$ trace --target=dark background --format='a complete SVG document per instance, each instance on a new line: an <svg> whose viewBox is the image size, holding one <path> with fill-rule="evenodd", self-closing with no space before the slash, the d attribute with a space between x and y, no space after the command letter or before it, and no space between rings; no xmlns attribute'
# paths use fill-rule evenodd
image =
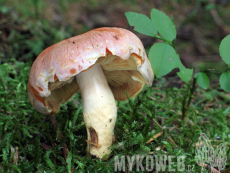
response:
<svg viewBox="0 0 230 173"><path fill-rule="evenodd" d="M38 0L0 0L0 53L1 63L7 62L13 59L26 62L30 60L31 64L41 51L55 43L67 38L80 34L92 29L100 27L119 27L126 28L133 31L133 28L129 25L125 16L125 12L131 11L141 13L149 16L152 8L156 8L164 12L169 16L173 16L177 29L176 50L179 54L183 62L186 67L195 67L196 70L202 70L208 68L223 69L224 64L219 55L218 47L221 41L226 35L230 34L230 2L226 0L153 0L124 0L122 1L112 0ZM157 39L137 33L134 31L142 41L145 47L147 52L153 43L160 41Z"/></svg>

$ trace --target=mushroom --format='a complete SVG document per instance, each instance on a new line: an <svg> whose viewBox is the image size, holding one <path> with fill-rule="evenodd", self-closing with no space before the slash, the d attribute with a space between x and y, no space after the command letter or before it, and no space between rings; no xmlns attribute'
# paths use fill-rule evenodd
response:
<svg viewBox="0 0 230 173"><path fill-rule="evenodd" d="M40 113L48 115L53 115L58 112L60 104L67 101L80 89L82 99L84 120L87 131L87 150L89 154L101 158L105 155L111 153L109 148L112 144L113 133L117 115L117 109L115 99L120 101L128 99L125 90L130 98L135 96L141 91L145 84L151 86L154 78L154 74L142 43L136 35L126 29L105 27L92 30L81 35L76 36L60 42L44 50L35 60L31 68L28 84L28 96L33 107Z"/></svg>

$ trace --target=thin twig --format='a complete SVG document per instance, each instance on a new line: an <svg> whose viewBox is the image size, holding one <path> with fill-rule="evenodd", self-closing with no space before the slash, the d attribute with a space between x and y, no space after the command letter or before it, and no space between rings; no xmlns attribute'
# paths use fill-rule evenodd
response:
<svg viewBox="0 0 230 173"><path fill-rule="evenodd" d="M154 138L150 138L146 143L147 144L151 142L155 139L162 135L163 133L164 132L160 132L156 134L152 137Z"/></svg>
<svg viewBox="0 0 230 173"><path fill-rule="evenodd" d="M67 145L65 144L63 150L63 154L66 161L67 159L69 152Z"/></svg>
<svg viewBox="0 0 230 173"><path fill-rule="evenodd" d="M154 119L153 120L158 126L158 128L159 126L162 131L163 129L159 123Z"/></svg>
<svg viewBox="0 0 230 173"><path fill-rule="evenodd" d="M85 140L86 142L90 144L100 148L102 145L94 143L90 141Z"/></svg>
<svg viewBox="0 0 230 173"><path fill-rule="evenodd" d="M176 144L170 136L166 133L167 136L170 142L174 144L176 147L177 145ZM162 131L163 131L163 129L161 125L154 119L153 119L155 123L159 126Z"/></svg>
<svg viewBox="0 0 230 173"><path fill-rule="evenodd" d="M52 147L47 145L43 143L40 143L40 146L46 150L50 150Z"/></svg>
<svg viewBox="0 0 230 173"><path fill-rule="evenodd" d="M15 147L15 151L14 160L14 164L17 165L18 161L18 147Z"/></svg>

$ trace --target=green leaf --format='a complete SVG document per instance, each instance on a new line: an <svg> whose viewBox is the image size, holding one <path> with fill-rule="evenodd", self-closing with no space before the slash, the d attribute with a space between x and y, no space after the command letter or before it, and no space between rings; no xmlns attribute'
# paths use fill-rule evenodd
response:
<svg viewBox="0 0 230 173"><path fill-rule="evenodd" d="M8 152L5 147L4 149L3 147L2 151L3 155L0 155L3 157L1 157L5 163L6 162L8 161L7 157L9 153Z"/></svg>
<svg viewBox="0 0 230 173"><path fill-rule="evenodd" d="M177 73L177 74L184 82L188 83L191 79L193 73L193 69L188 69L184 67L182 68L180 68L180 72Z"/></svg>
<svg viewBox="0 0 230 173"><path fill-rule="evenodd" d="M210 82L208 77L206 73L202 72L200 72L196 74L195 77L197 80L198 85L202 88L205 89L207 89L209 85Z"/></svg>
<svg viewBox="0 0 230 173"><path fill-rule="evenodd" d="M161 36L166 39L166 40L170 42L176 38L176 29L174 24L172 20L164 13L156 9L152 9L151 14L151 19L157 27L157 29Z"/></svg>
<svg viewBox="0 0 230 173"><path fill-rule="evenodd" d="M26 128L27 126L22 124L21 126L22 126L21 130L24 132L22 133L26 135L30 138L32 138L33 137Z"/></svg>
<svg viewBox="0 0 230 173"><path fill-rule="evenodd" d="M155 43L151 48L148 55L154 72L158 79L159 78L167 74L172 70L174 69L178 61L179 57L179 56L174 49L174 48L167 44L163 43Z"/></svg>
<svg viewBox="0 0 230 173"><path fill-rule="evenodd" d="M12 168L19 173L21 173L21 171L19 167L15 165L10 165L11 169Z"/></svg>
<svg viewBox="0 0 230 173"><path fill-rule="evenodd" d="M47 151L44 157L45 160L47 164L52 170L52 171L56 170L56 169L54 165L49 157L52 151L53 150L48 150L50 151Z"/></svg>
<svg viewBox="0 0 230 173"><path fill-rule="evenodd" d="M171 146L171 144L166 141L162 141L163 144L165 144L167 149L171 152L173 152L173 150Z"/></svg>
<svg viewBox="0 0 230 173"><path fill-rule="evenodd" d="M178 69L183 70L185 68L180 59L181 58L178 58L176 64L175 68L180 68Z"/></svg>
<svg viewBox="0 0 230 173"><path fill-rule="evenodd" d="M72 156L72 152L69 152L66 162L67 162L67 165L68 173L71 173L71 168Z"/></svg>
<svg viewBox="0 0 230 173"><path fill-rule="evenodd" d="M193 72L193 69L189 69L185 68L180 59L178 57L177 65L176 63L175 69L177 66L180 70L181 71L176 74L183 80L183 81L187 83L191 80Z"/></svg>
<svg viewBox="0 0 230 173"><path fill-rule="evenodd" d="M128 120L132 119L130 118L132 117L124 113L123 116Z"/></svg>
<svg viewBox="0 0 230 173"><path fill-rule="evenodd" d="M77 164L77 168L80 167L80 169L84 169L85 168L85 164L81 162L83 161L81 160L82 158L78 156L77 157L76 155L77 159L73 159L73 161ZM79 158L80 161L78 161Z"/></svg>
<svg viewBox="0 0 230 173"><path fill-rule="evenodd" d="M157 35L157 28L153 22L152 20L151 20L146 16L145 15L133 12L126 12L125 14L128 21L131 26L134 26L134 30L141 33L149 36L153 36L153 37Z"/></svg>
<svg viewBox="0 0 230 173"><path fill-rule="evenodd" d="M221 74L220 79L220 84L221 88L225 90L226 92L230 92L230 73L229 72L225 72Z"/></svg>
<svg viewBox="0 0 230 173"><path fill-rule="evenodd" d="M230 65L230 35L229 35L225 37L221 42L219 49L220 55L224 61L229 67Z"/></svg>

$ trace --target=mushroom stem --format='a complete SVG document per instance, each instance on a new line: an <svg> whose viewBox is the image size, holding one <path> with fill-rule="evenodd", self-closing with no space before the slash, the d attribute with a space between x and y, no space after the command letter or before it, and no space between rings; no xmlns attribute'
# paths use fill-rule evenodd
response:
<svg viewBox="0 0 230 173"><path fill-rule="evenodd" d="M76 76L78 85L80 89L82 98L83 108L84 120L87 130L87 137L88 135L87 142L87 149L90 155L93 155L101 159L105 154L109 154L110 150L108 149L112 144L112 140L115 123L116 122L117 110L115 100L112 92L108 84L105 76L102 69L101 65L96 64L86 71L82 72Z"/></svg>

